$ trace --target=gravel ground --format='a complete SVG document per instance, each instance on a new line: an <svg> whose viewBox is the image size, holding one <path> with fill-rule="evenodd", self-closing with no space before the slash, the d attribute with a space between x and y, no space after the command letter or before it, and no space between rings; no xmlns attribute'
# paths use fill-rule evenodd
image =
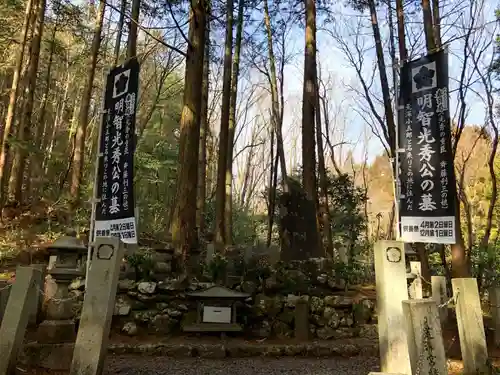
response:
<svg viewBox="0 0 500 375"><path fill-rule="evenodd" d="M287 375L367 375L371 371L378 371L378 358L360 356L349 358L339 358L319 359L284 357L279 359L259 358L232 359L228 358L223 360L193 359L171 359L163 357L135 356L114 356L108 358L105 373L107 375L115 374L130 375L276 375L280 374Z"/></svg>

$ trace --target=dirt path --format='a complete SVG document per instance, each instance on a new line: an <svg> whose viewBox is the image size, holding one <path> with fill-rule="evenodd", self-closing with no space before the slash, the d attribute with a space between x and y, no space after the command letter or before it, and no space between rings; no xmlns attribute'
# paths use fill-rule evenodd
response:
<svg viewBox="0 0 500 375"><path fill-rule="evenodd" d="M351 358L313 359L287 357L277 359L257 358L216 360L198 359L190 359L174 360L163 357L143 357L120 356L109 358L104 374L141 375L276 375L280 374L287 375L366 375L371 371L378 371L378 358L357 357Z"/></svg>

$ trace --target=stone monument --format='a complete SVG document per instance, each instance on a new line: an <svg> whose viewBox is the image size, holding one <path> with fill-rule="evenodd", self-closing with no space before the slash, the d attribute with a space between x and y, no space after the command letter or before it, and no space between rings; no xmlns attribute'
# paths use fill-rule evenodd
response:
<svg viewBox="0 0 500 375"><path fill-rule="evenodd" d="M72 375L101 375L106 352L112 317L114 309L121 262L125 251L122 241L116 237L98 237L93 245L92 259L92 265L89 270L87 286L80 322L79 328L74 350L70 373Z"/></svg>
<svg viewBox="0 0 500 375"><path fill-rule="evenodd" d="M404 245L402 242L392 241L380 241L375 244L374 252L377 300L379 345L381 365L381 371L389 373L399 373L411 375L411 370L402 305L402 301L408 299Z"/></svg>

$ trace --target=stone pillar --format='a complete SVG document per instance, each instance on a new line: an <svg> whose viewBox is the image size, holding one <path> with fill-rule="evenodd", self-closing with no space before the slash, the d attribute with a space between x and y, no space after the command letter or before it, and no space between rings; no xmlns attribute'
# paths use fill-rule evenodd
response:
<svg viewBox="0 0 500 375"><path fill-rule="evenodd" d="M10 289L11 289L10 285L8 281L0 281L0 322L1 324L4 315L7 304L10 294Z"/></svg>
<svg viewBox="0 0 500 375"><path fill-rule="evenodd" d="M42 304L42 296L40 292L44 290L45 275L45 271L46 267L42 264L34 264L30 265L35 271L33 277L33 282L28 303L31 304L29 308L30 312L28 323L31 326L35 326L38 321L38 317L41 310ZM19 269L20 265L16 268Z"/></svg>
<svg viewBox="0 0 500 375"><path fill-rule="evenodd" d="M489 291L489 295L490 309L492 320L494 331L494 342L496 347L500 347L500 287L492 287Z"/></svg>
<svg viewBox="0 0 500 375"><path fill-rule="evenodd" d="M96 375L102 373L114 308L121 261L124 255L124 245L118 237L99 237L93 246L92 265L87 276L88 283L81 315L80 324L74 350L70 375Z"/></svg>
<svg viewBox="0 0 500 375"><path fill-rule="evenodd" d="M431 276L432 292L432 297L438 305L442 305L448 301L446 278L445 276ZM445 324L448 318L448 306L439 307L439 313L441 325Z"/></svg>
<svg viewBox="0 0 500 375"><path fill-rule="evenodd" d="M394 241L380 241L376 243L374 251L376 284L379 342L381 366L381 372L398 373L411 375L411 369L403 314L402 301L408 299L408 293L406 279L406 271L404 247L402 242Z"/></svg>
<svg viewBox="0 0 500 375"><path fill-rule="evenodd" d="M310 336L309 319L309 301L302 299L298 299L295 306L295 315L294 319L295 329L295 338L301 341L305 341L309 340Z"/></svg>
<svg viewBox="0 0 500 375"><path fill-rule="evenodd" d="M411 261L410 264L410 272L415 275L416 275L415 279L413 280L410 286L410 297L413 299L422 299L423 297L422 287L421 270L421 263L418 261Z"/></svg>
<svg viewBox="0 0 500 375"><path fill-rule="evenodd" d="M474 375L480 373L487 373L488 368L487 365L488 356L482 312L478 290L477 281L475 278L456 278L452 280L452 286L456 307L456 312L461 351L464 368L464 375Z"/></svg>
<svg viewBox="0 0 500 375"><path fill-rule="evenodd" d="M406 324L406 331L411 364L413 374L422 374L447 375L447 367L446 358L437 303L432 299L420 299L403 301L402 306Z"/></svg>
<svg viewBox="0 0 500 375"><path fill-rule="evenodd" d="M29 318L31 305L30 298L36 270L30 267L19 267L16 272L16 280L12 286L10 295L0 329L0 375L15 373L15 367L18 353L22 345Z"/></svg>

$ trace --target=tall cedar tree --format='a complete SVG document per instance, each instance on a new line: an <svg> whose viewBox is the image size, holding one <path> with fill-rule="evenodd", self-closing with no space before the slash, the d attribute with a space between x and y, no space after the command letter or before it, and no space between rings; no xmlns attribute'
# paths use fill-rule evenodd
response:
<svg viewBox="0 0 500 375"><path fill-rule="evenodd" d="M239 0L238 13L236 28L236 34L235 45L232 68L230 106L229 118L227 163L225 179L226 186L225 209L225 239L228 244L232 244L232 184L233 176L232 172L233 156L234 143L236 124L237 95L238 87L238 82L240 67L240 56L242 44L242 40L244 20L244 14L245 0Z"/></svg>
<svg viewBox="0 0 500 375"><path fill-rule="evenodd" d="M46 0L39 0L37 6L36 22L33 26L34 30L30 46L29 57L29 63L27 75L27 83L25 86L25 98L23 111L18 132L18 138L24 145L16 148L12 168L8 189L8 199L15 202L22 203L22 189L24 173L26 165L27 153L31 145L32 138L32 129L35 123L32 121L38 70L39 65L41 44L45 21ZM38 127L43 126L39 122Z"/></svg>
<svg viewBox="0 0 500 375"><path fill-rule="evenodd" d="M33 11L34 0L28 0L26 4L24 19L22 29L22 41L19 47L18 53L16 57L16 63L13 75L8 107L4 126L1 130L2 142L0 149L0 204L4 204L4 187L7 171L9 151L12 138L12 130L14 122L14 116L16 109L19 94L21 73L29 30L31 15Z"/></svg>
<svg viewBox="0 0 500 375"><path fill-rule="evenodd" d="M271 120L272 126L276 136L277 142L277 155L278 155L281 172L283 187L284 191L287 191L287 175L286 162L283 143L282 128L282 116L283 110L280 106L280 102L278 96L278 82L276 68L276 60L274 52L273 39L273 33L269 11L268 0L263 0L264 6L264 22L266 30L270 70L271 99L272 103Z"/></svg>
<svg viewBox="0 0 500 375"><path fill-rule="evenodd" d="M230 107L231 85L232 54L233 40L233 0L227 0L226 7L226 25L225 46L223 76L222 99L220 128L219 143L219 151L217 167L217 180L215 209L216 213L215 224L215 232L216 242L219 249L230 240L225 237L225 206L226 192L225 188L226 182L226 174L228 154L228 141L229 127Z"/></svg>
<svg viewBox="0 0 500 375"><path fill-rule="evenodd" d="M327 177L324 154L323 139L321 120L321 111L319 89L319 76L317 66L316 69L315 91L316 119L316 135L318 151L318 165L319 183L321 191L321 195L323 202L319 206L318 214L321 221L323 230L322 233L322 244L326 243L326 252L329 256L333 256L333 241L330 221L330 216L328 200L328 186Z"/></svg>
<svg viewBox="0 0 500 375"><path fill-rule="evenodd" d="M183 258L181 263L185 268L185 272L189 272L190 268L188 263L191 250L197 248L196 207L199 144L202 98L202 90L205 52L205 33L207 14L206 0L192 0L189 21L188 45L186 57L185 82L183 101L183 108L181 116L178 164L178 175L176 183L176 198L170 227L173 241L177 252Z"/></svg>
<svg viewBox="0 0 500 375"><path fill-rule="evenodd" d="M94 32L87 69L87 75L82 97L82 100L78 117L78 123L75 140L74 154L73 158L70 190L70 194L73 200L74 207L77 207L80 203L81 184L83 173L85 145L86 133L88 124L90 107L94 81L101 42L101 37L106 4L104 0L100 0L94 26Z"/></svg>
<svg viewBox="0 0 500 375"><path fill-rule="evenodd" d="M210 125L208 117L209 78L210 68L210 22L208 19L207 22L205 36L205 51L203 72L202 93L201 115L200 124L200 132L198 181L197 206L196 223L198 230L198 235L201 236L205 231L205 207L206 197L207 157L207 138L210 131ZM206 6L210 7L210 0L209 0ZM206 14L210 14L210 9L209 7Z"/></svg>
<svg viewBox="0 0 500 375"><path fill-rule="evenodd" d="M305 191L306 197L313 206L316 214L317 210L316 164L315 139L315 131L314 127L315 121L316 83L316 0L305 0L305 15L306 19L305 42L304 77L303 96L302 119L302 140L303 186ZM315 213L316 220L310 224L314 226L315 238L307 239L312 247L312 252L313 256L324 256L323 252L319 245L318 236L317 216Z"/></svg>
<svg viewBox="0 0 500 375"><path fill-rule="evenodd" d="M141 1L139 0L132 0L132 5L131 16L129 26L129 33L127 47L127 58L129 59L137 55L137 44L138 26L140 9L140 5Z"/></svg>

